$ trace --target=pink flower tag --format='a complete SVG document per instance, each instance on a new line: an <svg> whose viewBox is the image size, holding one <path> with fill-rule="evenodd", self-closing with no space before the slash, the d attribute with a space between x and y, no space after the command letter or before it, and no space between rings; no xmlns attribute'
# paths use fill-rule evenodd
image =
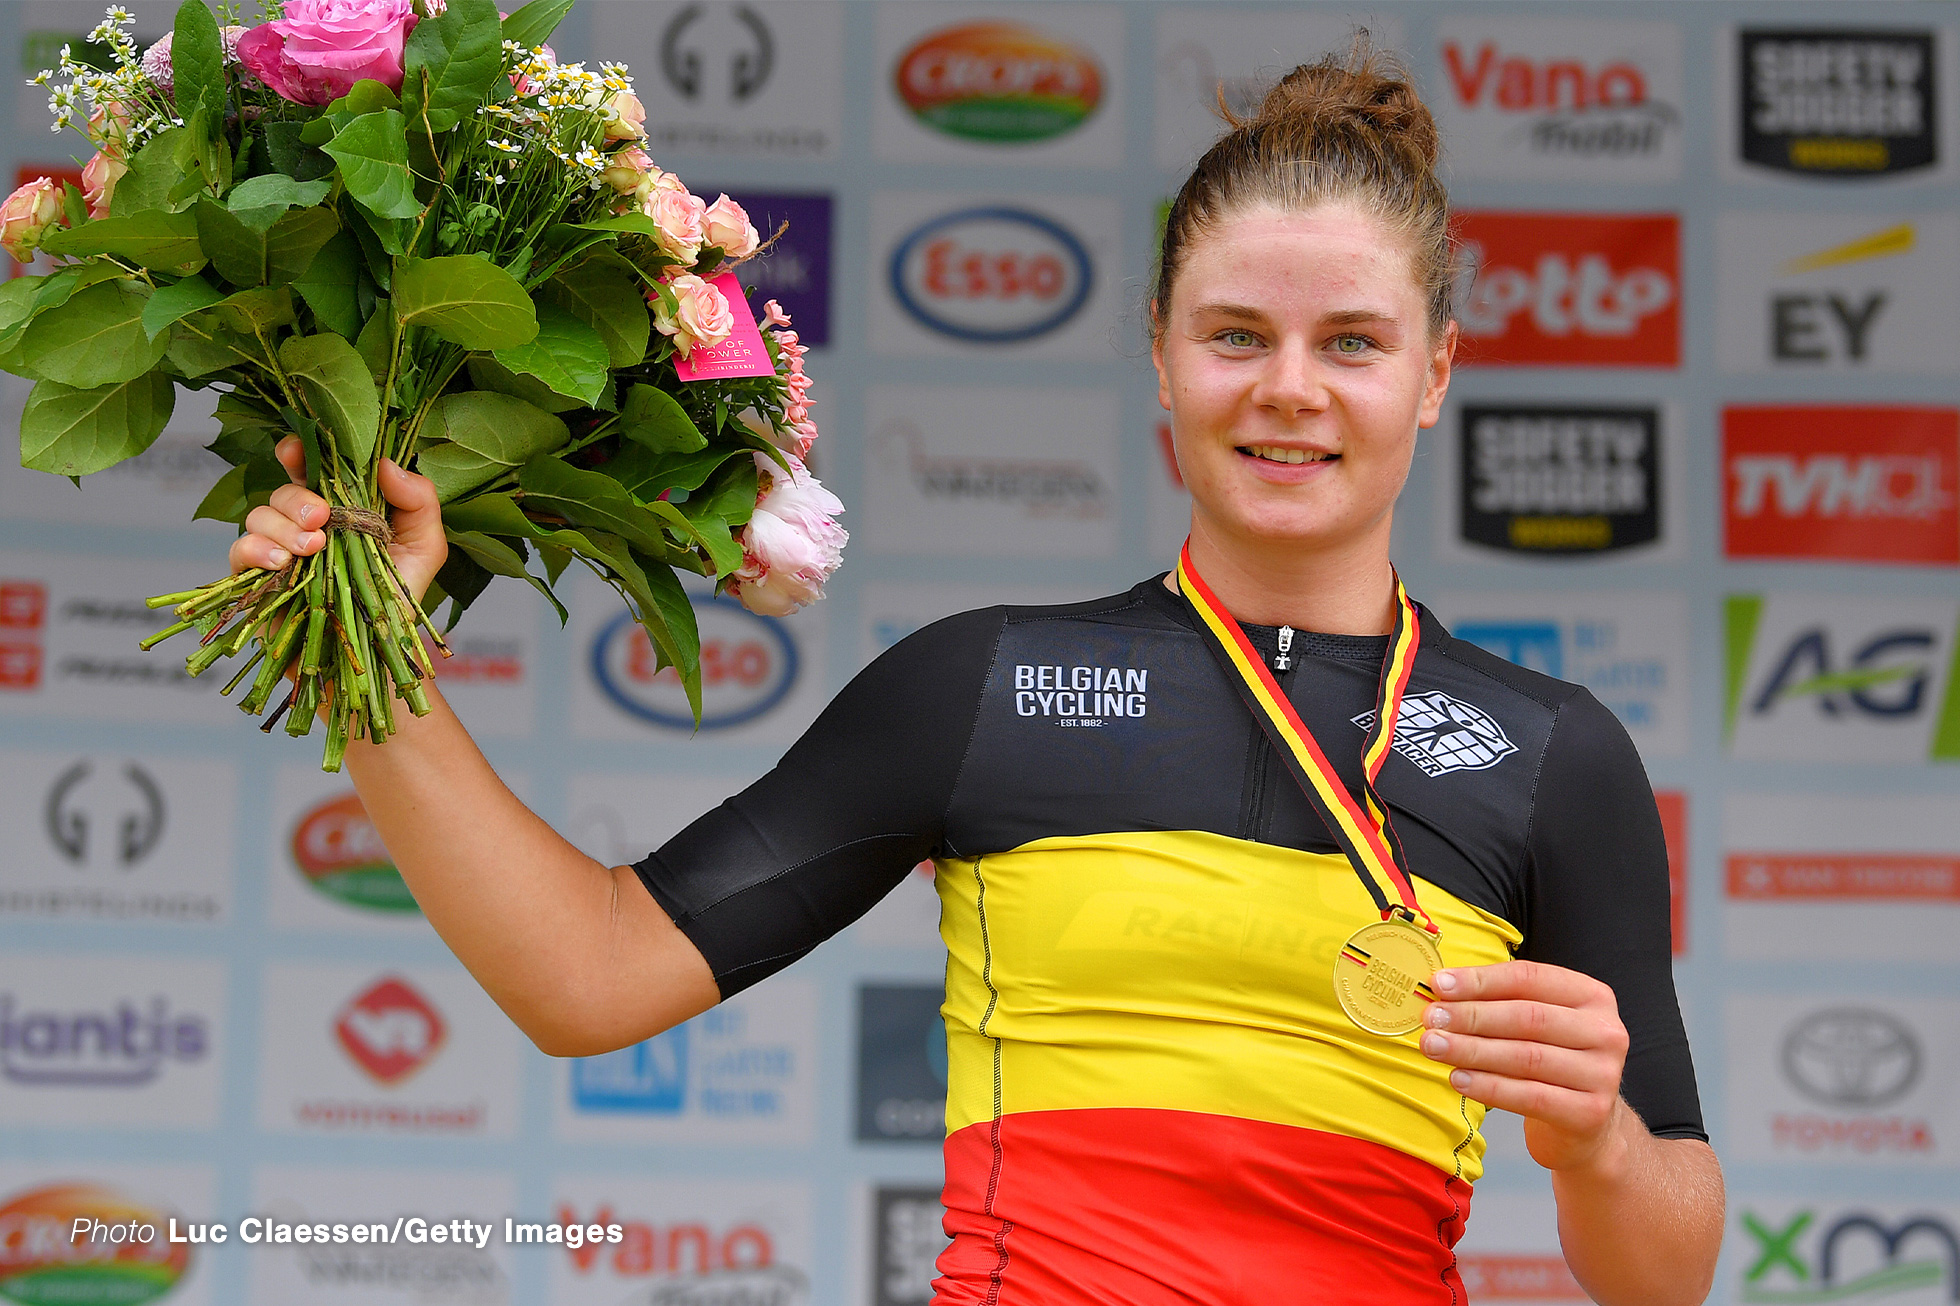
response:
<svg viewBox="0 0 1960 1306"><path fill-rule="evenodd" d="M675 357L678 379L688 381L710 378L755 377L772 376L775 371L750 306L734 272L724 272L707 280L726 296L734 327L725 340L712 347L695 347L687 358Z"/></svg>

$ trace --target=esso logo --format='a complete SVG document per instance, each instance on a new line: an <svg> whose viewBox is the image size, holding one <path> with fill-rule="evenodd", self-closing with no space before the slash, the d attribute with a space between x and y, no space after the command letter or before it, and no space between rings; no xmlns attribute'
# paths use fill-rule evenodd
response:
<svg viewBox="0 0 1960 1306"><path fill-rule="evenodd" d="M799 669L795 644L782 622L751 613L734 600L716 596L693 600L701 642L702 730L727 728L753 721L776 707L792 689ZM592 671L601 689L614 704L631 715L658 726L693 732L696 724L677 672L671 667L656 669L657 655L645 631L629 613L621 613L602 629L592 649Z"/></svg>
<svg viewBox="0 0 1960 1306"><path fill-rule="evenodd" d="M1088 298L1093 282L1093 265L1083 244L1065 227L1042 215L1007 206L962 210L934 218L903 237L892 255L889 271L894 296L913 318L939 333L968 343L998 344L1025 341L1058 329L1076 315Z"/></svg>
<svg viewBox="0 0 1960 1306"><path fill-rule="evenodd" d="M995 144L1020 144L1048 139L1073 130L1097 110L1102 96L1102 74L1093 56L1053 36L1011 22L980 22L928 34L901 56L895 71L895 90L905 105L921 121L945 134Z"/></svg>

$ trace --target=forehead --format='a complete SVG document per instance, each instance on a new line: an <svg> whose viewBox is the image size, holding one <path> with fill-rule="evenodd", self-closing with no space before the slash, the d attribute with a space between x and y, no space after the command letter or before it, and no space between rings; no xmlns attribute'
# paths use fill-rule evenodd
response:
<svg viewBox="0 0 1960 1306"><path fill-rule="evenodd" d="M1383 307L1406 308L1407 297L1420 298L1409 243L1374 215L1357 206L1333 202L1300 212L1264 206L1229 212L1214 223L1193 233L1172 289L1174 305L1191 305L1229 296L1235 302L1253 302L1246 297L1279 297L1293 304L1310 297L1314 308L1337 307L1323 302L1327 297L1359 297Z"/></svg>

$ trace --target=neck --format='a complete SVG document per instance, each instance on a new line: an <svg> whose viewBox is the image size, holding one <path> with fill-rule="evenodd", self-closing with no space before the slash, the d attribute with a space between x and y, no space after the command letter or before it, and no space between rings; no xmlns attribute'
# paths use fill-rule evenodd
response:
<svg viewBox="0 0 1960 1306"><path fill-rule="evenodd" d="M1256 625L1285 626L1326 634L1383 635L1392 632L1394 620L1394 578L1388 555L1388 521L1359 539L1317 548L1248 543L1220 533L1195 514L1189 543L1192 564L1222 605L1239 621Z"/></svg>

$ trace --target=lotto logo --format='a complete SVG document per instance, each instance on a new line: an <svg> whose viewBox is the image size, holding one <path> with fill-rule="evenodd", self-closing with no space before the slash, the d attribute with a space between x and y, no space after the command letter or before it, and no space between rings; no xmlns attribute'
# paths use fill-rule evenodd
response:
<svg viewBox="0 0 1960 1306"><path fill-rule="evenodd" d="M1731 407L1723 413L1726 553L1737 558L1795 558L1863 562L1960 565L1960 410L1927 408L1822 406L1814 407Z"/></svg>
<svg viewBox="0 0 1960 1306"><path fill-rule="evenodd" d="M416 1072L436 1055L446 1038L446 1026L440 1013L404 980L387 976L348 1003L335 1020L334 1034L345 1053L382 1085L393 1086Z"/></svg>
<svg viewBox="0 0 1960 1306"><path fill-rule="evenodd" d="M1455 295L1466 346L1465 361L1488 365L1569 365L1675 367L1680 363L1679 220L1673 215L1518 214L1473 212L1458 215L1456 232L1465 256Z"/></svg>

